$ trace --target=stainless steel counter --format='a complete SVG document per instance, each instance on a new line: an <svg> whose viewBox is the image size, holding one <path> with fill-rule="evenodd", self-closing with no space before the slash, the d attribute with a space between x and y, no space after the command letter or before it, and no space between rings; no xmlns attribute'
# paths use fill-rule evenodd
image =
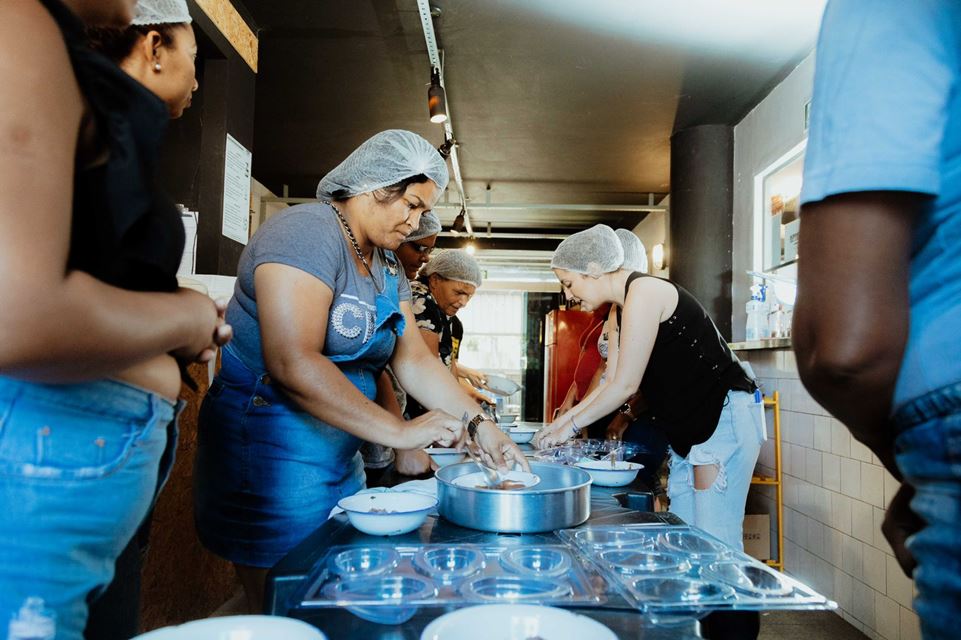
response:
<svg viewBox="0 0 961 640"><path fill-rule="evenodd" d="M367 640L417 640L426 625L449 609L439 607L424 607L410 620L400 625L392 626L367 622L341 609L298 610L292 601L302 589L304 581L312 568L332 546L363 542L378 543L463 543L516 545L558 543L555 533L531 534L498 534L462 528L436 516L431 516L417 531L387 539L363 534L352 527L343 514L329 520L273 568L268 579L266 599L268 612L302 619L322 630L330 638L363 638ZM619 595L612 593L603 608L582 608L570 609L604 623L621 638L660 640L699 638L697 622L693 619L681 620L670 626L657 626L628 605ZM683 524L674 514L641 512L621 507L614 495L627 492L630 488L607 489L591 487L591 515L586 524L617 524L640 523Z"/></svg>

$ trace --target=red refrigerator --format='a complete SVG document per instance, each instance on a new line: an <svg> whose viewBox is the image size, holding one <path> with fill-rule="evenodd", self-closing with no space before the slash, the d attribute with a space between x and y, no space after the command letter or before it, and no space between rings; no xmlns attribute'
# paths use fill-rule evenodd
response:
<svg viewBox="0 0 961 640"><path fill-rule="evenodd" d="M562 402L574 378L574 374L580 352L579 341L582 335L596 320L591 313L572 310L554 310L547 313L545 331L544 378L544 420L550 423L554 411Z"/></svg>

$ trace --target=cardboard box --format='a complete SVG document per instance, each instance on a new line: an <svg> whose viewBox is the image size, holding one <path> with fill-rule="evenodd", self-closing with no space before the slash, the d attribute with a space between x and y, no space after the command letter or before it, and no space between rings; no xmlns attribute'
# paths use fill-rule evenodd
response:
<svg viewBox="0 0 961 640"><path fill-rule="evenodd" d="M745 553L761 561L765 561L771 558L771 544L770 515L766 514L746 515L743 524L743 543Z"/></svg>

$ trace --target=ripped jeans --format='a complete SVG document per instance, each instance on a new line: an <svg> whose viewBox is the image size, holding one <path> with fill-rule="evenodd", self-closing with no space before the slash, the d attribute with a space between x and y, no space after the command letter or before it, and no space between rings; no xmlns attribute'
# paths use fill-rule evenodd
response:
<svg viewBox="0 0 961 640"><path fill-rule="evenodd" d="M671 510L688 524L701 528L736 549L743 550L742 533L746 499L762 442L765 438L762 414L752 393L741 391L729 391L715 431L708 440L691 448L688 456L684 459L671 450L668 489ZM713 485L706 489L695 489L694 466L717 465L718 473Z"/></svg>

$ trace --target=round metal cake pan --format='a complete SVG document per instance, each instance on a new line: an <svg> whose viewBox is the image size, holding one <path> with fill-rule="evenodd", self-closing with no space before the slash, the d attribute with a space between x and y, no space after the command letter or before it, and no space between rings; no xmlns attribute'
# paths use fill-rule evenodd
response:
<svg viewBox="0 0 961 640"><path fill-rule="evenodd" d="M541 478L537 486L521 490L495 490L454 485L453 480L460 476L478 471L478 467L473 461L444 467L437 471L439 510L441 516L458 525L482 531L513 533L533 533L551 531L578 526L590 517L590 475L581 469L557 464L532 462L530 470Z"/></svg>

